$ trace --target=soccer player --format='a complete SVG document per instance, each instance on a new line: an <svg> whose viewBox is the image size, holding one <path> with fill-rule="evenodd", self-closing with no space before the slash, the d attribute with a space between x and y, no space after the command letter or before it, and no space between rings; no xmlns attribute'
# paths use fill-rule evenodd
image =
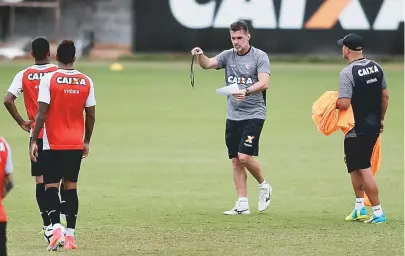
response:
<svg viewBox="0 0 405 256"><path fill-rule="evenodd" d="M3 205L2 206L2 201L10 191L13 187L13 179L12 174L13 170L13 166L11 154L11 149L5 139L0 137L0 255L5 256L7 255L6 240L6 231L7 219L6 212Z"/></svg>
<svg viewBox="0 0 405 256"><path fill-rule="evenodd" d="M258 209L261 213L269 206L271 198L272 188L266 181L262 172L261 166L254 156L258 156L259 150L259 140L266 117L267 112L266 103L266 91L268 87L270 72L270 63L267 54L261 50L250 45L249 41L251 37L247 24L243 21L238 21L230 25L230 35L233 46L233 48L223 51L212 59L205 56L202 49L198 47L192 49L191 54L198 56L199 64L203 69L225 69L225 80L227 85L237 83L240 90L227 98L227 116L225 132L225 138L228 151L228 155L232 162L234 183L236 188L238 199L233 209L223 212L227 215L250 214L250 210L247 195L247 190L246 183L247 179L246 168L257 181L259 185L259 194Z"/></svg>
<svg viewBox="0 0 405 256"><path fill-rule="evenodd" d="M386 222L386 217L380 204L377 184L371 172L371 158L374 147L378 138L384 127L384 119L388 104L389 97L384 73L381 67L374 61L367 59L363 56L363 40L358 34L349 34L342 39L338 40L338 44L342 49L343 58L349 62L349 65L340 72L339 83L339 97L337 104L337 109L347 109L351 104L353 111L355 122L354 128L345 135L344 144L345 161L348 172L351 176L352 184L356 198L355 207L351 214L346 217L346 221L360 221L365 220L365 223L381 223ZM364 192L366 192L371 203L374 212L370 219L364 204Z"/></svg>
<svg viewBox="0 0 405 256"><path fill-rule="evenodd" d="M73 64L75 60L76 49L73 41L64 40L58 47L56 56L59 66L58 70L44 76L41 80L38 99L39 105L30 148L30 157L36 163L39 149L38 137L42 128L44 129L43 146L44 180L46 195L49 205L49 214L53 227L53 236L47 250L56 250L63 245L65 249L77 249L74 239L74 235L79 204L77 190L77 184L82 158L87 157L95 120L95 107L96 103L93 83L90 77L74 69ZM67 224L66 237L61 233L58 190L61 179L65 186ZM84 121L83 111L86 116Z"/></svg>
<svg viewBox="0 0 405 256"><path fill-rule="evenodd" d="M4 99L4 104L10 114L19 126L26 132L31 132L34 125L35 116L38 108L37 98L38 96L38 89L41 78L46 74L54 71L58 69L56 65L50 63L50 45L47 39L43 38L37 38L32 41L32 49L31 54L34 59L34 65L31 66L17 73L12 82ZM51 225L48 213L45 192L43 181L42 150L42 142L43 131L41 130L39 134L37 142L39 146L38 157L38 161L36 162L31 161L31 175L35 177L36 187L36 198L37 202L43 222L43 227L40 233L43 233L47 226ZM24 102L28 120L24 120L19 113L15 104L15 100L22 92L24 96ZM61 208L62 218L67 219L64 215L65 211L63 188L61 191Z"/></svg>

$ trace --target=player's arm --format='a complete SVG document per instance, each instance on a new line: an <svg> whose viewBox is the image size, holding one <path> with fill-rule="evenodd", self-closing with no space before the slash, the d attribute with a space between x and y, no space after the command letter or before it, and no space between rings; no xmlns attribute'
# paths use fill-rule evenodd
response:
<svg viewBox="0 0 405 256"><path fill-rule="evenodd" d="M4 183L3 198L5 198L8 194L14 187L14 184L13 175L11 172L10 174L6 174L5 176Z"/></svg>
<svg viewBox="0 0 405 256"><path fill-rule="evenodd" d="M387 86L385 78L385 76L383 76L382 83L382 100L381 98L382 103L381 116L381 121L383 121L385 117L386 112L388 107L389 97Z"/></svg>
<svg viewBox="0 0 405 256"><path fill-rule="evenodd" d="M269 88L269 83L270 77L269 73L259 73L258 76L258 82L254 84L248 88L250 94L255 93L263 92Z"/></svg>
<svg viewBox="0 0 405 256"><path fill-rule="evenodd" d="M92 80L90 80L90 89L89 94L86 100L85 107L85 130L84 143L85 143L89 144L90 142L94 127L95 121L95 112L96 100L95 95L94 84Z"/></svg>
<svg viewBox="0 0 405 256"><path fill-rule="evenodd" d="M90 106L92 107L86 107L85 110L85 130L84 143L85 143L89 144L91 139L94 127L95 121L95 106Z"/></svg>
<svg viewBox="0 0 405 256"><path fill-rule="evenodd" d="M14 78L11 84L3 101L4 105L9 113L18 125L24 130L28 132L30 131L30 125L32 121L25 121L21 116L18 111L16 106L15 103L16 98L21 94L23 90L22 87L22 79L23 73L21 70Z"/></svg>
<svg viewBox="0 0 405 256"><path fill-rule="evenodd" d="M5 198L10 191L11 191L14 186L13 173L12 175L13 170L13 166L11 154L11 149L7 143L6 144L5 146L7 147L8 153L5 166L5 176L3 190L3 198Z"/></svg>
<svg viewBox="0 0 405 256"><path fill-rule="evenodd" d="M45 123L47 117L48 107L49 109L49 104L45 102L40 102L39 100L39 106L36 117L35 122L35 124L32 135L32 140L35 141L38 139L39 134Z"/></svg>
<svg viewBox="0 0 405 256"><path fill-rule="evenodd" d="M268 89L269 87L270 73L271 75L270 67L270 63L269 58L267 54L261 51L258 55L257 66L258 80L259 81L252 85L248 88L249 94L262 92Z"/></svg>
<svg viewBox="0 0 405 256"><path fill-rule="evenodd" d="M215 57L211 58L208 57L203 54L196 56L198 57L199 65L204 69L214 69L218 68L218 62L216 58Z"/></svg>
<svg viewBox="0 0 405 256"><path fill-rule="evenodd" d="M87 157L89 153L89 146L91 139L94 127L95 121L95 110L96 102L94 89L94 85L92 80L90 80L90 91L85 104L85 126L84 145L83 158Z"/></svg>
<svg viewBox="0 0 405 256"><path fill-rule="evenodd" d="M204 54L201 48L197 47L196 47L191 51L192 55L196 55L199 63L200 67L204 69L214 69L218 68L219 65L216 57L214 57L210 58L205 55Z"/></svg>
<svg viewBox="0 0 405 256"><path fill-rule="evenodd" d="M13 93L7 92L7 93L4 99L4 104L6 108L17 124L21 126L24 122L24 120L19 113L15 104L16 97Z"/></svg>
<svg viewBox="0 0 405 256"><path fill-rule="evenodd" d="M340 72L339 83L339 94L336 106L337 109L345 110L345 109L349 108L350 104L351 104L352 90L352 81L348 75L344 72Z"/></svg>

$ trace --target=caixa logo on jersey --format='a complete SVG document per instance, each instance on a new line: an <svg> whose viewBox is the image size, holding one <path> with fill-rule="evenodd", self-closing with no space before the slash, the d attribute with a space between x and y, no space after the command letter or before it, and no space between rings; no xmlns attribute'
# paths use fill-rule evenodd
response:
<svg viewBox="0 0 405 256"><path fill-rule="evenodd" d="M242 84L251 85L253 84L253 80L251 78L241 77L232 76L228 76L227 80L229 84L230 83L235 84L233 83Z"/></svg>
<svg viewBox="0 0 405 256"><path fill-rule="evenodd" d="M252 21L252 26L257 29L331 29L339 22L342 28L346 30L397 30L400 24L404 19L403 11L404 7L404 0L380 0L381 4L377 14L367 15L374 12L368 10L370 2L375 2L368 0L363 1L357 0L325 0L316 6L314 12L306 13L308 4L314 4L314 1L300 0L281 0L279 11L276 11L273 0L210 0L206 1L188 0L169 0L171 12L175 19L184 26L191 29L202 29L211 27L216 28L228 28L231 23L240 19ZM280 14L276 18L276 13Z"/></svg>

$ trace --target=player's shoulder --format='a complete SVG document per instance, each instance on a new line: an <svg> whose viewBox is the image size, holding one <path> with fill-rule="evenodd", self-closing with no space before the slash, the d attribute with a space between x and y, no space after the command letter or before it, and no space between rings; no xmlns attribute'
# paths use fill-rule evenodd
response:
<svg viewBox="0 0 405 256"><path fill-rule="evenodd" d="M86 79L89 80L91 85L93 86L93 82L92 78L88 75L80 71L76 70L77 72L81 77Z"/></svg>
<svg viewBox="0 0 405 256"><path fill-rule="evenodd" d="M257 55L267 55L265 56L269 55L264 51L260 49L253 46L251 46L251 49L253 52L254 53Z"/></svg>
<svg viewBox="0 0 405 256"><path fill-rule="evenodd" d="M383 69L381 65L376 61L370 59L366 59L370 62L368 63L372 63L373 65L378 67L378 69L380 69L383 73Z"/></svg>
<svg viewBox="0 0 405 256"><path fill-rule="evenodd" d="M230 56L234 53L234 49L232 48L228 49L226 49L219 53L222 55L229 56Z"/></svg>
<svg viewBox="0 0 405 256"><path fill-rule="evenodd" d="M354 67L353 63L350 64L343 68L340 72L340 76L343 77L341 76L352 74L353 67Z"/></svg>
<svg viewBox="0 0 405 256"><path fill-rule="evenodd" d="M43 75L44 76L40 79L43 80L51 80L51 79L58 71L59 70L56 70L49 72Z"/></svg>

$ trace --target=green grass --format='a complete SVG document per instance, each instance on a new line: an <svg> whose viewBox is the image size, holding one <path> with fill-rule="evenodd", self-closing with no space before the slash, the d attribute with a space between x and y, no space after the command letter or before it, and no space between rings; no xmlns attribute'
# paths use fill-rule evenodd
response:
<svg viewBox="0 0 405 256"><path fill-rule="evenodd" d="M80 207L76 236L79 249L71 255L304 255L403 255L404 227L404 161L403 66L384 66L391 97L382 142L383 158L382 169L377 175L381 201L389 221L384 225L368 225L361 223L345 223L344 218L354 207L354 198L349 177L343 161L343 138L340 132L327 137L317 132L311 117L311 105L325 90L337 90L339 72L344 65L273 64L271 83L268 95L268 117L261 138L259 159L266 177L273 187L273 201L269 209L260 215L257 211L257 186L252 177L248 178L249 199L252 214L248 216L223 216L222 211L232 208L236 198L233 186L231 167L224 142L224 131L226 108L225 98L215 94L215 89L224 85L223 71L204 71L196 69L196 88L192 90L188 79L189 63L124 63L126 69L121 72L110 72L106 63L78 63L78 68L92 77L95 83L97 102L97 119L89 157L83 163L79 184ZM8 245L10 255L46 255L44 238L36 234L41 226L35 199L35 186L29 170L28 137L2 108L0 112L0 134L7 138L12 147L15 167L16 187L4 202L9 216ZM5 63L0 65L1 90L5 92L15 73L28 63ZM17 103L22 112L22 100Z"/></svg>

